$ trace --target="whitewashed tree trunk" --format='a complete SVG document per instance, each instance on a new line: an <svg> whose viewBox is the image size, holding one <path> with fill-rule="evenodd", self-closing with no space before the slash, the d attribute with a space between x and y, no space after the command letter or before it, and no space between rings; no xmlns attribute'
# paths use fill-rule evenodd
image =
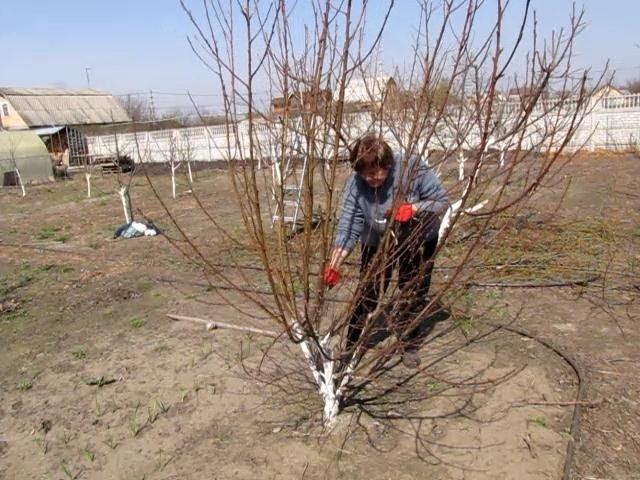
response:
<svg viewBox="0 0 640 480"><path fill-rule="evenodd" d="M505 148L502 148L500 152L499 163L499 167L500 169L504 168L505 162Z"/></svg>
<svg viewBox="0 0 640 480"><path fill-rule="evenodd" d="M304 356L307 361L324 403L323 410L323 420L325 428L333 427L338 416L345 392L345 387L351 379L357 362L358 351L355 352L350 362L347 366L338 385L336 362L334 358L335 352L331 345L333 338L328 334L320 338L318 345L309 339L301 341L300 346ZM294 324L293 329L296 334L302 336L302 330L299 325Z"/></svg>
<svg viewBox="0 0 640 480"><path fill-rule="evenodd" d="M187 166L188 176L190 184L194 183L193 182L192 170L191 167L190 162L191 161L187 160Z"/></svg>
<svg viewBox="0 0 640 480"><path fill-rule="evenodd" d="M21 176L19 169L18 169L16 165L15 169L16 175L17 176L20 187L21 187L22 195L24 198L26 195L26 190L23 182Z"/></svg>
<svg viewBox="0 0 640 480"><path fill-rule="evenodd" d="M280 186L282 183L282 171L281 166L280 159L275 159L277 160L273 162L272 169L272 173L274 186Z"/></svg>
<svg viewBox="0 0 640 480"><path fill-rule="evenodd" d="M175 200L176 196L176 177L175 173L176 171L179 166L179 162L171 161L170 168L171 166L171 171L172 191L172 196Z"/></svg>
<svg viewBox="0 0 640 480"><path fill-rule="evenodd" d="M463 151L461 149L458 154L458 178L459 182L464 180L465 170L465 163L466 159Z"/></svg>
<svg viewBox="0 0 640 480"><path fill-rule="evenodd" d="M132 220L131 203L129 193L129 186L121 186L118 192L121 199L122 204L126 223L130 223Z"/></svg>
<svg viewBox="0 0 640 480"><path fill-rule="evenodd" d="M87 198L91 198L91 172L87 171L85 173L85 178L87 186Z"/></svg>
<svg viewBox="0 0 640 480"><path fill-rule="evenodd" d="M466 195L469 189L472 188L472 179L469 179L461 195L460 199L450 205L444 215L440 225L438 241L438 245L440 244L447 234L451 227L452 219L460 209L462 204L462 200ZM494 195L492 194L486 199L469 208L464 209L461 214L472 213L481 209L487 204L489 199Z"/></svg>

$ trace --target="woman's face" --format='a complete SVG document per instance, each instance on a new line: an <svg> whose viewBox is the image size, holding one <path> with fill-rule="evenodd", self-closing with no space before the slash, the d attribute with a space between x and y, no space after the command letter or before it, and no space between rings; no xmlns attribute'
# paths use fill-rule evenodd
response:
<svg viewBox="0 0 640 480"><path fill-rule="evenodd" d="M384 184L389 174L390 169L381 167L376 165L371 166L366 168L359 172L359 174L371 188L378 188Z"/></svg>

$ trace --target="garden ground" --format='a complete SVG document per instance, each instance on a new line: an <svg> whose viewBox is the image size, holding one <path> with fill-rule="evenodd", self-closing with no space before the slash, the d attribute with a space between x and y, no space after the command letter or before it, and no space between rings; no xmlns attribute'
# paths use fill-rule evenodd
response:
<svg viewBox="0 0 640 480"><path fill-rule="evenodd" d="M512 238L492 254L502 266L481 273L467 295L471 311L491 302L493 315L474 317L454 334L456 342L518 312L515 326L546 340L577 361L587 386L579 430L571 429L577 385L575 373L560 356L532 338L500 330L447 359L440 371L460 378L482 369L485 379L508 375L504 382L467 396L457 391L447 396L444 383L432 379L423 387L434 392L410 407L431 418L417 422L384 404L367 413L352 407L345 412L334 434L322 433L319 401L314 395L290 396L248 378L240 363L259 359L265 339L229 331L207 332L193 325L173 322L165 316L169 312L240 322L239 314L203 283L200 271L160 236L117 241L110 238L123 219L113 177L97 178L92 199L86 199L82 178L29 188L24 199L14 190L0 190L0 478L196 479L201 478L358 478L529 479L562 477L568 443L577 440L571 462L573 479L628 479L640 477L639 297L640 233L640 160L631 156L582 156L568 166L528 207ZM208 209L229 226L238 220L226 173L217 169L197 171L196 186ZM176 220L187 227L194 241L206 248L210 232L191 195L185 193L168 202ZM142 176L133 180L133 204L162 228L173 231L168 218ZM424 364L448 347L444 340L422 351ZM165 199L171 187L166 176L153 175L153 183ZM463 398L472 399L473 413L451 415ZM242 305L243 297L227 291L228 299ZM209 251L219 261L229 252ZM554 281L568 286L542 287ZM384 420L374 416L384 410Z"/></svg>

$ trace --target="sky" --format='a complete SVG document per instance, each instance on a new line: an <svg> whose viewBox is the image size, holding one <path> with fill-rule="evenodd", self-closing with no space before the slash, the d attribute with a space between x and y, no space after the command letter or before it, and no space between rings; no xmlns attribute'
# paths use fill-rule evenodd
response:
<svg viewBox="0 0 640 480"><path fill-rule="evenodd" d="M82 88L87 86L87 67L91 87L119 94L133 93L146 95L153 90L157 102L167 109L190 102L185 97L166 94L190 92L211 95L210 100L200 96L198 102L215 102L219 89L211 72L204 68L192 52L186 38L194 32L177 0L15 0L0 0L0 86ZM637 20L640 16L640 0L581 0L576 5L585 7L587 28L579 38L576 60L580 66L591 66L595 73L609 61L619 83L640 76L640 34L637 30ZM385 67L400 59L412 34L416 19L415 0L397 0L382 43ZM541 29L548 32L554 27L566 25L572 6L572 0L532 0L532 6L538 11ZM310 0L297 0L296 8L309 11ZM511 0L513 10L520 10L525 0ZM479 18L479 27L489 24L490 14ZM513 29L519 23L515 15L505 24ZM200 1L187 0L195 9ZM381 5L384 0L374 0L371 5Z"/></svg>

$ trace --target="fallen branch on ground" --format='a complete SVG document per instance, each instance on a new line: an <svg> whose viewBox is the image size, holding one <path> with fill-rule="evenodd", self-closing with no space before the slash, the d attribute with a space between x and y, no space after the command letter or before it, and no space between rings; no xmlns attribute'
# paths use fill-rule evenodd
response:
<svg viewBox="0 0 640 480"><path fill-rule="evenodd" d="M599 279L601 275L594 275L583 279L551 282L545 283L535 283L531 282L523 283L479 282L471 282L464 284L468 287L487 287L510 288L550 288L574 286L584 286Z"/></svg>
<svg viewBox="0 0 640 480"><path fill-rule="evenodd" d="M511 405L514 407L535 406L575 406L579 405L588 408L596 408L604 403L604 399L600 399L595 401L561 401L557 402L535 401L519 403Z"/></svg>
<svg viewBox="0 0 640 480"><path fill-rule="evenodd" d="M217 328L234 330L248 333L252 333L275 338L282 336L274 331L245 326L240 326L223 322L186 316L182 316L173 314L167 314L167 317L175 321L186 321L204 325L207 330L212 330Z"/></svg>

